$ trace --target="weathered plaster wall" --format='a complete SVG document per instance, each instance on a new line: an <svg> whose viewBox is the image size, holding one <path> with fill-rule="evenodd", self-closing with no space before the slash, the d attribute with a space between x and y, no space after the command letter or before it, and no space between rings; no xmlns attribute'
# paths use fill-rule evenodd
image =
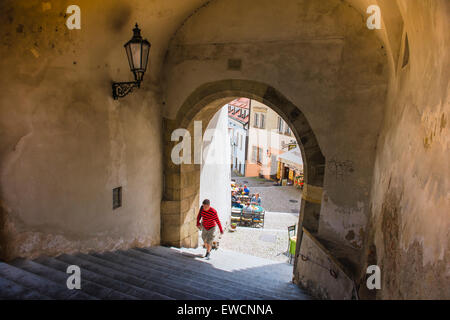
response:
<svg viewBox="0 0 450 320"><path fill-rule="evenodd" d="M450 298L450 191L449 179L450 175L449 148L450 137L448 126L450 108L449 104L450 28L450 1L411 1L398 1L409 42L410 53L409 64L402 69L403 54L401 54L396 76L390 88L389 101L379 141L375 168L371 202L372 214L370 228L374 229L369 238L368 247L369 263L380 265L382 272L382 289L377 293L377 298L405 298L409 299L422 298Z"/></svg>
<svg viewBox="0 0 450 320"><path fill-rule="evenodd" d="M142 89L120 101L114 101L111 96L111 80L126 81L132 78L122 44L130 38L135 15L134 10L122 3L119 12L114 10L114 3L107 5L86 1L79 3L82 10L82 29L70 31L66 28L64 14L69 2L15 1L2 1L0 11L2 23L0 30L0 84L3 90L0 99L0 147L1 251L5 258L24 257L65 252L112 249L140 245L158 244L160 237L160 202L162 190L161 121L159 93L147 81ZM112 188L122 186L123 207L112 211Z"/></svg>
<svg viewBox="0 0 450 320"><path fill-rule="evenodd" d="M343 300L355 299L355 293L353 281L347 274L346 270L332 254L316 239L308 232L304 229L300 250L300 256L297 263L298 267L302 271L297 280L297 281L315 297L320 299Z"/></svg>
<svg viewBox="0 0 450 320"><path fill-rule="evenodd" d="M280 2L266 1L237 0L211 2L191 16L178 31L170 44L164 72L164 99L166 103L165 117L174 119L180 107L193 91L204 84L224 79L245 79L266 83L281 91L290 101L299 106L309 121L327 161L319 234L353 248L361 248L369 211L369 196L377 136L382 120L388 74L389 69L385 49L375 34L367 29L364 18L357 10L340 1L296 1L284 0ZM242 59L241 70L229 70L228 59ZM354 262L358 263L359 257L354 257Z"/></svg>
<svg viewBox="0 0 450 320"><path fill-rule="evenodd" d="M203 159L200 176L200 185L199 206L201 206L203 200L208 198L211 202L211 206L217 210L219 218L223 227L229 222L229 218L231 214L231 187L230 183L231 179L230 161L231 153L230 138L228 132L228 107L224 106L216 113L207 126L203 139Z"/></svg>

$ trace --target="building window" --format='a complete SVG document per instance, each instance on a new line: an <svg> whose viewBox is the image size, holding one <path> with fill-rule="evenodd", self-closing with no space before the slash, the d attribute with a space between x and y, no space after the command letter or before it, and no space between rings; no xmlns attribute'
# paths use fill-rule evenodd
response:
<svg viewBox="0 0 450 320"><path fill-rule="evenodd" d="M284 123L282 122L284 122L281 117L278 117L278 131L279 133L283 133L283 127Z"/></svg>
<svg viewBox="0 0 450 320"><path fill-rule="evenodd" d="M252 153L252 158L253 162L260 164L262 163L262 159L263 149L256 146L253 146Z"/></svg>
<svg viewBox="0 0 450 320"><path fill-rule="evenodd" d="M240 149L243 150L243 135L240 135Z"/></svg>
<svg viewBox="0 0 450 320"><path fill-rule="evenodd" d="M257 162L261 164L262 162L263 153L263 149L262 148L258 148L258 158Z"/></svg>
<svg viewBox="0 0 450 320"><path fill-rule="evenodd" d="M256 127L256 129L259 125L259 117L258 113L255 113L254 121L255 123L254 122L254 127Z"/></svg>
<svg viewBox="0 0 450 320"><path fill-rule="evenodd" d="M261 114L260 128L263 129L265 129L265 115L263 114Z"/></svg>
<svg viewBox="0 0 450 320"><path fill-rule="evenodd" d="M289 126L287 125L286 124L286 128L285 132L287 135L291 135L291 131Z"/></svg>
<svg viewBox="0 0 450 320"><path fill-rule="evenodd" d="M118 208L122 206L122 187L118 187L113 189L113 210Z"/></svg>

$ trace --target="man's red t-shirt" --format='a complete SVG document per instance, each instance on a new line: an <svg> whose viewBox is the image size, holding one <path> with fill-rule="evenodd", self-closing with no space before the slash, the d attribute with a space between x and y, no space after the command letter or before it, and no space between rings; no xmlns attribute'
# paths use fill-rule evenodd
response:
<svg viewBox="0 0 450 320"><path fill-rule="evenodd" d="M210 207L208 211L205 211L201 205L197 218L197 226L200 226L200 221L202 218L202 223L205 229L209 230L217 224L219 227L221 233L223 233L223 230L220 221L218 217L217 212L214 208Z"/></svg>

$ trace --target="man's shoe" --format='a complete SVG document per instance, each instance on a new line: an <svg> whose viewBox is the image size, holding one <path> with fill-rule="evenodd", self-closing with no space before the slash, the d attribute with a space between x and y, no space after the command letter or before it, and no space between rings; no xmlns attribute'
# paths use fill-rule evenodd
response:
<svg viewBox="0 0 450 320"><path fill-rule="evenodd" d="M205 256L205 259L209 260L210 258L210 252L207 252Z"/></svg>

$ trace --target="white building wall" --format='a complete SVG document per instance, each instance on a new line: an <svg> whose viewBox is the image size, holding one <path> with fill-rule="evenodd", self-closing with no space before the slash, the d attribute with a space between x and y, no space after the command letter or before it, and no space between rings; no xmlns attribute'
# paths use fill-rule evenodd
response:
<svg viewBox="0 0 450 320"><path fill-rule="evenodd" d="M217 112L208 125L203 138L203 147L202 151L203 157L203 162L201 166L200 187L200 206L204 199L210 199L212 207L216 209L223 227L226 225L231 214L231 187L230 183L231 179L230 164L231 153L230 140L228 129L228 109L226 106Z"/></svg>
<svg viewBox="0 0 450 320"><path fill-rule="evenodd" d="M247 130L243 126L242 124L229 118L229 123L228 125L232 133L231 142L235 144L231 148L233 163L232 163L234 171L239 171L241 175L245 175L246 151ZM233 159L237 159L237 163L235 160Z"/></svg>
<svg viewBox="0 0 450 320"><path fill-rule="evenodd" d="M251 127L250 126L249 133L248 158L248 162L252 164L256 163L253 159L253 147L255 146L263 149L261 162L262 166L260 174L271 175L276 174L277 169L277 165L276 158L272 158L277 156L277 154L271 154L270 151L280 150L282 153L288 151L287 147L283 148L282 146L288 144L293 141L295 141L295 137L279 134L276 129L267 130L269 129L262 129Z"/></svg>

